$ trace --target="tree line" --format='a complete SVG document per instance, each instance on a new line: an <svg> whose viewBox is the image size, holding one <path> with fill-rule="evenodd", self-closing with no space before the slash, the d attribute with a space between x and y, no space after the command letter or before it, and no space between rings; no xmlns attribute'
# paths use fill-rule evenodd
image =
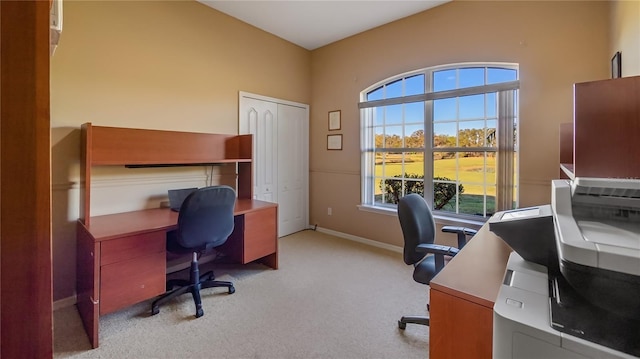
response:
<svg viewBox="0 0 640 359"><path fill-rule="evenodd" d="M434 147L496 147L495 129L488 129L485 133L485 129L463 129L458 131L457 142L456 141L456 136L443 134L435 134L433 140ZM418 130L408 136L402 137L396 134L390 135L385 135L379 134L375 135L375 143L377 148L425 148L425 136L423 130Z"/></svg>

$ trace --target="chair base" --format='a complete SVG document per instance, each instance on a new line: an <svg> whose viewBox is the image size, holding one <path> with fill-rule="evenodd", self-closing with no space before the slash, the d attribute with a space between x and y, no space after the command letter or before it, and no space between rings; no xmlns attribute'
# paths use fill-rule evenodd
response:
<svg viewBox="0 0 640 359"><path fill-rule="evenodd" d="M216 287L224 287L228 288L228 293L232 294L236 292L232 282L224 281L216 281L212 270L200 276L196 256L191 263L190 280L176 279L167 281L166 287L167 292L154 300L151 306L151 315L155 315L159 313L159 306L189 291L192 295L196 309L195 317L198 318L204 315L202 307L200 292L201 289ZM176 286L180 288L172 289Z"/></svg>
<svg viewBox="0 0 640 359"><path fill-rule="evenodd" d="M403 330L405 329L407 324L417 324L429 326L430 324L430 318L426 317L404 316L398 321L398 327Z"/></svg>

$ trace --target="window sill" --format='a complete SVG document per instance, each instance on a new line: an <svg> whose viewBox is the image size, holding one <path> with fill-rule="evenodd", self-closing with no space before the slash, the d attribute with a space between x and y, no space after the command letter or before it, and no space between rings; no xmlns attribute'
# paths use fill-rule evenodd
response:
<svg viewBox="0 0 640 359"><path fill-rule="evenodd" d="M462 226L466 225L480 227L485 224L488 218L481 218L477 219L465 217L460 217L452 215L444 215L436 213L434 217L436 224L445 225ZM397 216L397 210L394 208L384 208L375 206L361 205L357 205L358 209L362 211L373 213L393 216Z"/></svg>

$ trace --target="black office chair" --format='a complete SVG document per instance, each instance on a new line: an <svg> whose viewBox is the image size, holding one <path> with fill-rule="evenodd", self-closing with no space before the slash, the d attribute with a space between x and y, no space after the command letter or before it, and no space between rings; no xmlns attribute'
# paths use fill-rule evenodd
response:
<svg viewBox="0 0 640 359"><path fill-rule="evenodd" d="M175 253L193 253L190 276L189 280L176 279L167 281L167 292L152 303L152 315L159 313L159 306L178 296L188 292L192 294L196 308L196 319L204 314L201 301L200 290L205 288L218 287L228 287L228 294L233 294L235 290L233 283L225 281L216 281L212 270L199 276L198 258L206 251L224 244L234 229L234 209L236 198L235 191L230 186L212 186L199 189L190 194L181 205L178 217L177 229L167 233L167 251ZM176 286L180 287L174 290Z"/></svg>
<svg viewBox="0 0 640 359"><path fill-rule="evenodd" d="M458 248L435 244L436 227L432 213L424 198L417 194L413 193L400 198L397 210L404 238L404 260L406 264L414 266L413 278L417 282L428 285L432 278L445 266L445 256L454 257L466 243L467 236L474 235L477 231L462 227L446 226L442 227L442 232L457 233ZM398 322L399 329L405 329L407 323L429 325L429 317L403 316Z"/></svg>

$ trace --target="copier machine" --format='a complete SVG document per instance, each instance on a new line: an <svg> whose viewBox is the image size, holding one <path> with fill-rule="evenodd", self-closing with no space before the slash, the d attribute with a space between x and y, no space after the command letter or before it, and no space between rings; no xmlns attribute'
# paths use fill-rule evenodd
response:
<svg viewBox="0 0 640 359"><path fill-rule="evenodd" d="M490 229L514 249L509 259L504 280L494 305L493 324L493 358L640 358L640 180L626 179L576 178L572 180L552 180L552 200L550 205L498 212L488 220Z"/></svg>

